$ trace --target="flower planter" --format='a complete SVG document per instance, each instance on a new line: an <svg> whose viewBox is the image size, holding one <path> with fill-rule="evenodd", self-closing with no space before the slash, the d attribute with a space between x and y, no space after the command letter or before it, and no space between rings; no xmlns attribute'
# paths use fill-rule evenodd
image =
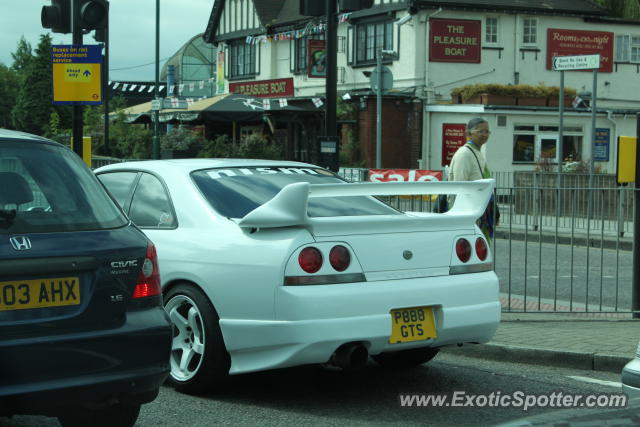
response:
<svg viewBox="0 0 640 427"><path fill-rule="evenodd" d="M463 103L468 104L500 105L516 105L516 97L511 95L505 95L491 94L483 93L469 98L463 101Z"/></svg>
<svg viewBox="0 0 640 427"><path fill-rule="evenodd" d="M547 97L542 97L522 96L518 96L517 99L517 105L522 106L547 106L547 101L548 103Z"/></svg>
<svg viewBox="0 0 640 427"><path fill-rule="evenodd" d="M549 96L547 99L547 105L550 106L559 106L559 96ZM567 108L567 107L572 108L573 96L565 96L564 101L564 107Z"/></svg>

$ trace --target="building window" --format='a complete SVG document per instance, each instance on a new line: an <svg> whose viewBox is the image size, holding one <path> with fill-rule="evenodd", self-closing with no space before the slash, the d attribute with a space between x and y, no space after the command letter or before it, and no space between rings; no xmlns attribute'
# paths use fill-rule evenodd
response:
<svg viewBox="0 0 640 427"><path fill-rule="evenodd" d="M533 45L537 44L537 18L523 18L523 38L522 42L526 45Z"/></svg>
<svg viewBox="0 0 640 427"><path fill-rule="evenodd" d="M325 38L324 34L320 34L316 35L311 35L300 38L295 40L295 58L294 73L299 74L303 74L307 73L308 69L308 40L324 40Z"/></svg>
<svg viewBox="0 0 640 427"><path fill-rule="evenodd" d="M393 49L393 21L385 21L383 22L368 23L356 24L356 64L376 63L376 53L378 49L389 50Z"/></svg>
<svg viewBox="0 0 640 427"><path fill-rule="evenodd" d="M244 39L234 41L229 44L229 78L240 78L256 75L256 49L255 45L246 43Z"/></svg>
<svg viewBox="0 0 640 427"><path fill-rule="evenodd" d="M640 63L640 36L636 35L617 35L615 39L616 44L615 47L615 60L618 62L625 62Z"/></svg>
<svg viewBox="0 0 640 427"><path fill-rule="evenodd" d="M557 147L559 138L557 126L533 125L516 125L514 128L513 151L513 163L529 163L542 162L557 163L558 157ZM582 144L583 138L581 126L565 126L563 134L563 155L564 161L576 161L581 160Z"/></svg>
<svg viewBox="0 0 640 427"><path fill-rule="evenodd" d="M485 42L488 44L498 44L498 17L485 17Z"/></svg>

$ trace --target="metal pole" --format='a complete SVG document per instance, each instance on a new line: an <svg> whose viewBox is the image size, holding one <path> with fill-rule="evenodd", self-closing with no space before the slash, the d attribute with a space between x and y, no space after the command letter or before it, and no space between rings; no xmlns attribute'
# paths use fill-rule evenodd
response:
<svg viewBox="0 0 640 427"><path fill-rule="evenodd" d="M593 69L593 77L592 100L591 105L592 111L591 142L591 150L590 173L590 178L594 173L594 160L595 152L596 130L596 111L597 89L597 76L598 68Z"/></svg>
<svg viewBox="0 0 640 427"><path fill-rule="evenodd" d="M631 307L634 312L632 318L640 318L640 312L635 312L640 310L640 250L638 245L640 244L640 149L638 149L638 142L640 139L640 113L637 116L637 128L636 132L637 136L636 145L635 181L634 196L634 219L633 242L633 250L632 303Z"/></svg>
<svg viewBox="0 0 640 427"><path fill-rule="evenodd" d="M325 136L338 136L336 115L337 101L337 25L336 16L337 0L326 0L326 18L327 22L326 33L326 41L327 51L326 62L327 66L326 71L326 81ZM339 155L339 143L337 149Z"/></svg>
<svg viewBox="0 0 640 427"><path fill-rule="evenodd" d="M104 154L110 156L109 141L109 88L108 84L109 78L109 16L107 13L107 25L105 29L105 36L104 45L105 49L104 60L104 67L102 87L103 88L104 118Z"/></svg>
<svg viewBox="0 0 640 427"><path fill-rule="evenodd" d="M156 0L156 32L155 55L155 88L154 93L155 99L159 99L159 46L160 30L159 26L160 8L159 0ZM159 110L154 110L154 132L152 144L153 152L153 159L160 159L159 126Z"/></svg>
<svg viewBox="0 0 640 427"><path fill-rule="evenodd" d="M376 65L377 79L376 83L377 87L376 93L377 101L377 106L376 115L377 119L376 132L376 168L380 169L382 166L381 150L382 140L382 129L381 125L382 109L382 49L378 48L376 54Z"/></svg>
<svg viewBox="0 0 640 427"><path fill-rule="evenodd" d="M558 155L558 174L562 174L563 156L564 156L563 149L563 126L564 104L564 71L560 70L560 82L559 105L559 131L557 151ZM558 183L560 179L560 176L558 176Z"/></svg>
<svg viewBox="0 0 640 427"><path fill-rule="evenodd" d="M72 109L72 127L73 149L74 152L83 159L83 110L82 105L78 103L74 103ZM75 0L72 0L71 7L72 12L71 17L72 43L75 46L82 45L83 41L82 29L77 25L79 12L76 10L79 2Z"/></svg>

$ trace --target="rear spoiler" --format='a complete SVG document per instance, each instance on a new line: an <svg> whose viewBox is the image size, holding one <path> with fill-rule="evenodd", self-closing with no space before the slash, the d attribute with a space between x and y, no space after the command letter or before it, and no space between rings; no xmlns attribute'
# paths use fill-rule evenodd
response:
<svg viewBox="0 0 640 427"><path fill-rule="evenodd" d="M442 182L437 181L423 182L369 182L338 184L311 184L304 182L293 183L286 186L275 196L266 203L258 207L239 220L238 225L244 228L270 228L311 225L316 219L308 217L307 211L309 198L326 197L369 196L426 195L455 195L455 201L450 210L442 214L431 214L422 218L447 216L452 217L465 217L474 220L481 216L485 210L495 186L495 179L484 179L476 181Z"/></svg>

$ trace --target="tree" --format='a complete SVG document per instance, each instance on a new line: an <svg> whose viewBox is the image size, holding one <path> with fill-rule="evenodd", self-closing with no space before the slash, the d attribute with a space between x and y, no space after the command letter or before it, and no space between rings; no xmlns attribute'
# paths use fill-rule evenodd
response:
<svg viewBox="0 0 640 427"><path fill-rule="evenodd" d="M634 19L640 19L640 4L638 0L594 0L599 4L606 7L611 15L618 17Z"/></svg>
<svg viewBox="0 0 640 427"><path fill-rule="evenodd" d="M51 113L53 109L51 88L52 82L50 59L51 51L51 39L49 35L40 35L40 40L34 56L29 61L22 57L23 44L19 43L20 56L14 55L14 61L20 61L19 68L26 62L21 79L21 86L18 92L16 103L12 111L13 124L15 128L23 131L40 135L48 135L49 122Z"/></svg>
<svg viewBox="0 0 640 427"><path fill-rule="evenodd" d="M0 128L13 128L11 117L11 110L16 101L18 93L18 89L20 85L17 73L12 69L3 64L0 64Z"/></svg>
<svg viewBox="0 0 640 427"><path fill-rule="evenodd" d="M32 59L33 59L32 48L29 42L22 36L18 43L17 49L14 53L10 53L13 59L13 63L11 67L16 72L21 75L27 71L27 68Z"/></svg>

